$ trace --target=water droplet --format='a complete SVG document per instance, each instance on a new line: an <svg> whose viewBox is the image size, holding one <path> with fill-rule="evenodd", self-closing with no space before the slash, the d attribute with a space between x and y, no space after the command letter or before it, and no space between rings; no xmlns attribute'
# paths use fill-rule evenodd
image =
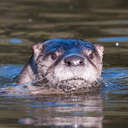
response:
<svg viewBox="0 0 128 128"><path fill-rule="evenodd" d="M116 46L118 47L119 46L119 42L116 42L115 45Z"/></svg>

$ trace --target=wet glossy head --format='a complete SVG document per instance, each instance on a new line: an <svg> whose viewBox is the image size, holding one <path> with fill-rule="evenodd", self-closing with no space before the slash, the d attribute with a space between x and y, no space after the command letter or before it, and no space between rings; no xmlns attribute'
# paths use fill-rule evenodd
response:
<svg viewBox="0 0 128 128"><path fill-rule="evenodd" d="M67 55L68 53L72 54L71 53L75 54L73 53L81 52L79 51L83 48L87 48L91 50L95 50L95 48L93 44L87 41L83 41L78 39L63 39L59 38L61 39L52 39L44 42L44 51L47 55L50 51L51 52L55 51L59 49L63 49L65 53L66 51Z"/></svg>

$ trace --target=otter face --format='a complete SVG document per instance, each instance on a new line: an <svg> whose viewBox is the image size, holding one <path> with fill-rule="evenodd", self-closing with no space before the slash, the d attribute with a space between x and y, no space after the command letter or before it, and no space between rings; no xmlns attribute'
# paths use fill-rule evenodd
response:
<svg viewBox="0 0 128 128"><path fill-rule="evenodd" d="M40 79L45 78L49 81L52 86L58 88L63 88L74 90L80 88L88 87L93 86L93 83L97 81L98 78L100 78L102 70L102 60L104 48L101 45L97 44L93 44L89 42L85 41L78 40L60 39L53 39L51 40L45 41L44 43L40 43L36 44L33 46L34 54L34 60L37 66L37 71L36 80Z"/></svg>

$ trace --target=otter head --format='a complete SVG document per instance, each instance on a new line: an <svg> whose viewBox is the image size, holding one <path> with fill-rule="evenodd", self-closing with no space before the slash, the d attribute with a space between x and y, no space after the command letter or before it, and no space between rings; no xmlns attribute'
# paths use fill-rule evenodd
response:
<svg viewBox="0 0 128 128"><path fill-rule="evenodd" d="M75 39L74 40L66 39L51 39L53 40L49 40L42 43L38 43L33 46L34 56L34 61L37 67L37 73L36 77L37 81L39 79L46 78L51 85L52 87L59 88L65 90L75 90L80 88L84 88L93 86L93 85L101 75L102 69L102 61L103 53L104 49L102 45L97 44L93 44L89 42Z"/></svg>

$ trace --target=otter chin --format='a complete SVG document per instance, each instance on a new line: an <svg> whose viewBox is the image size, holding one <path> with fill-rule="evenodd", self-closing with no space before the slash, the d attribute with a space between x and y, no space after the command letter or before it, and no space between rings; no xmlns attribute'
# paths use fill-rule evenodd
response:
<svg viewBox="0 0 128 128"><path fill-rule="evenodd" d="M39 86L45 89L53 88L53 89L57 90L61 90L65 92L77 90L82 89L95 88L100 86L101 75L102 69L102 63L104 48L102 45L98 44L93 44L90 42L77 39L53 39L37 43L32 46L33 52L33 53L29 61L25 66L20 74L18 79L18 83L22 84L26 83L35 82L34 87Z"/></svg>

